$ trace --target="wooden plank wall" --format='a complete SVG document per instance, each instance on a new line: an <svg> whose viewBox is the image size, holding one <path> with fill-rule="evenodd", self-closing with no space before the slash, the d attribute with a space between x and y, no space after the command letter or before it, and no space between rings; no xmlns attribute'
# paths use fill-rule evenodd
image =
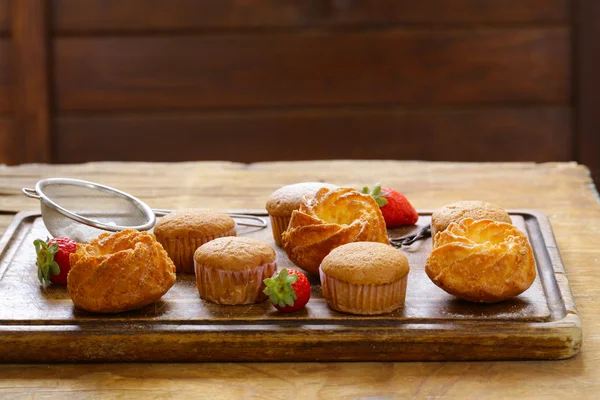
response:
<svg viewBox="0 0 600 400"><path fill-rule="evenodd" d="M577 10L577 30L576 34L577 40L577 83L578 89L577 93L576 106L578 113L576 118L577 154L577 160L589 167L597 187L600 187L600 0L579 0Z"/></svg>
<svg viewBox="0 0 600 400"><path fill-rule="evenodd" d="M56 125L56 161L69 162L90 159L237 159L242 161L319 158L415 158L439 160L566 160L572 157L569 5L567 0L492 0L481 3L457 0L316 1L308 0L208 1L62 0L53 2L55 103L59 113Z"/></svg>
<svg viewBox="0 0 600 400"><path fill-rule="evenodd" d="M580 147L574 121L576 114L574 94L573 0L253 0L32 0L47 4L49 51L47 109L52 111L47 158L55 162L77 162L95 160L198 160L224 159L247 161L340 158L381 158L474 161L547 161L576 159ZM10 0L0 0L0 146L10 130L13 105L10 41Z"/></svg>
<svg viewBox="0 0 600 400"><path fill-rule="evenodd" d="M47 162L51 161L51 155L49 87L50 62L49 55L50 40L48 36L48 2L39 0L20 0L12 2L11 24L13 69L15 76L13 88L14 115L13 120L13 129L18 135L18 145L13 148L13 152L17 155L22 162Z"/></svg>
<svg viewBox="0 0 600 400"><path fill-rule="evenodd" d="M0 163L15 163L19 161L13 157L12 152L14 137L13 131L12 106L11 97L12 99L12 91L11 82L13 81L12 74L12 67L10 53L10 33L9 18L10 12L8 0L0 0Z"/></svg>

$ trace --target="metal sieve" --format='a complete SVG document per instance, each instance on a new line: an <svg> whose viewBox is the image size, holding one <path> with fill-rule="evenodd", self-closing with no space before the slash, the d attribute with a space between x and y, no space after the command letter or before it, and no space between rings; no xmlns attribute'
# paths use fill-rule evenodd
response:
<svg viewBox="0 0 600 400"><path fill-rule="evenodd" d="M152 229L156 222L156 217L168 214L171 210L153 209L136 197L108 186L82 180L65 178L51 178L38 181L34 189L22 188L23 193L28 197L40 200L42 218L47 229L54 237L61 236L69 237L78 242L85 242L96 237L105 231L114 232L129 229L144 231ZM232 218L256 222L241 222L236 220L236 224L264 228L268 225L263 218L250 215L229 213Z"/></svg>

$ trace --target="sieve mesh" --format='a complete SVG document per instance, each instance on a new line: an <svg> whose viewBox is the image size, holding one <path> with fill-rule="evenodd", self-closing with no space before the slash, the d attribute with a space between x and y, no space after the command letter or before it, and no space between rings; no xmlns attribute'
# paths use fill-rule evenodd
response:
<svg viewBox="0 0 600 400"><path fill-rule="evenodd" d="M139 229L140 226L150 224L150 228L154 223L154 214L138 200L114 189L81 181L48 180L42 185L37 187L38 192L64 211L89 220L95 224L110 225L103 230L78 221L60 212L51 204L43 200L41 209L44 222L49 232L54 236L67 236L81 242L86 241L108 230L115 231L130 228Z"/></svg>

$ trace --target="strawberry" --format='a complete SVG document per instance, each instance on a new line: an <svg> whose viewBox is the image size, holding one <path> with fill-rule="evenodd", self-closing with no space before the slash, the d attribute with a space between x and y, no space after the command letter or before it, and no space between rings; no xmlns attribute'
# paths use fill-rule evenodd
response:
<svg viewBox="0 0 600 400"><path fill-rule="evenodd" d="M369 194L375 199L381 210L387 227L392 228L405 225L414 225L418 220L418 214L414 207L409 202L404 195L393 189L389 188L381 187L381 183L377 183L372 192L368 187L364 187L362 193Z"/></svg>
<svg viewBox="0 0 600 400"><path fill-rule="evenodd" d="M264 293L268 295L275 308L282 312L292 312L304 308L310 298L310 284L307 278L303 273L296 270L288 269L282 269L279 273L275 273L271 278L264 279L265 288Z"/></svg>
<svg viewBox="0 0 600 400"><path fill-rule="evenodd" d="M67 285L67 276L70 270L70 266L69 255L75 252L77 244L71 239L63 237L57 237L46 241L39 239L34 241L37 256L38 278L45 287L50 282L63 285Z"/></svg>

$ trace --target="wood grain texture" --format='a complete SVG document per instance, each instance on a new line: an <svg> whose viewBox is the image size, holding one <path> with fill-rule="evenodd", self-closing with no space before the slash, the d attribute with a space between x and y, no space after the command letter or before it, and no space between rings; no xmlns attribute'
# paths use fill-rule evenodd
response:
<svg viewBox="0 0 600 400"><path fill-rule="evenodd" d="M13 109L12 92L13 94L13 73L12 56L10 40L0 37L0 114L7 113Z"/></svg>
<svg viewBox="0 0 600 400"><path fill-rule="evenodd" d="M10 8L11 4L11 0L0 0L0 36L8 34L10 30L10 15L11 13Z"/></svg>
<svg viewBox="0 0 600 400"><path fill-rule="evenodd" d="M7 398L23 398L27 396L84 398L91 397L163 398L186 396L192 398L203 392L207 397L239 399L252 397L316 399L425 397L461 400L467 397L494 400L513 398L552 399L595 399L600 389L600 336L593 334L600 329L600 318L596 300L599 295L600 264L597 244L600 240L600 205L586 169L573 163L461 164L454 163L337 161L332 162L264 163L250 165L218 162L165 164L127 163L93 163L81 165L26 165L0 169L0 210L37 209L37 202L23 200L20 188L33 185L38 178L54 176L71 176L106 183L128 191L157 207L260 208L271 192L282 185L303 180L323 179L341 184L363 184L381 180L404 191L417 208L433 208L468 197L496 202L507 208L537 208L550 216L560 252L582 317L584 336L582 352L574 358L558 362L480 362L458 363L431 362L325 363L220 363L188 364L0 365L0 393ZM0 230L4 230L12 217L0 215Z"/></svg>
<svg viewBox="0 0 600 400"><path fill-rule="evenodd" d="M55 161L64 163L109 160L162 161L226 160L246 162L277 160L342 159L412 159L478 161L536 161L569 160L572 155L572 143L570 110L566 108L439 109L419 110L383 107L378 109L322 109L287 111L260 111L189 114L64 116L59 119L56 126Z"/></svg>
<svg viewBox="0 0 600 400"><path fill-rule="evenodd" d="M13 150L14 146L13 123L11 116L4 116L0 115L0 164L13 164L15 163Z"/></svg>
<svg viewBox="0 0 600 400"><path fill-rule="evenodd" d="M20 153L18 157L18 162L47 162L51 161L50 135L49 76L49 67L47 17L47 8L48 2L44 0L19 0L13 4L12 22L13 58L15 77L14 100L14 132L20 137L19 145L12 150Z"/></svg>
<svg viewBox="0 0 600 400"><path fill-rule="evenodd" d="M274 28L289 27L296 28L349 26L358 27L397 24L419 24L426 25L451 24L567 24L570 19L570 0L490 0L483 2L475 2L471 0L428 0L416 2L408 0L362 0L340 1L316 0L259 0L250 2L237 0L210 0L206 1L184 0L88 0L84 2L77 0L53 0L53 28L59 34L78 34L118 32L169 32L181 30L207 29Z"/></svg>
<svg viewBox="0 0 600 400"><path fill-rule="evenodd" d="M598 113L598 104L600 104L600 77L598 73L600 69L600 28L600 2L591 0L579 0L578 5L578 27L576 48L577 64L578 99L577 103L578 111L578 141L577 146L578 152L576 156L579 161L589 167L597 185L600 185L600 113Z"/></svg>
<svg viewBox="0 0 600 400"><path fill-rule="evenodd" d="M56 105L61 110L132 110L323 105L345 105L395 103L409 104L522 103L567 104L570 99L569 30L561 28L544 29L416 30L400 30L360 33L316 33L294 34L110 38L58 38L55 43L55 59Z"/></svg>

